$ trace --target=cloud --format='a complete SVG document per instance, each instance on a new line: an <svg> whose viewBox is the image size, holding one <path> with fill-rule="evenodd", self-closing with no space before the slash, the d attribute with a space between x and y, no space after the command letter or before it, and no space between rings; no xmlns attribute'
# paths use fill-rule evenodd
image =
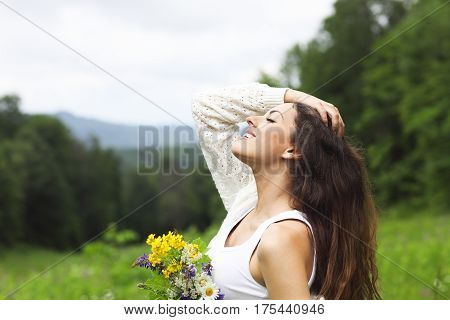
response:
<svg viewBox="0 0 450 320"><path fill-rule="evenodd" d="M322 1L198 1L58 1L48 0L39 2L11 1L6 3L42 27L170 112L190 123L190 95L203 86L214 86L251 81L255 81L260 69L275 71L285 51L296 42L306 43L318 30L321 20L332 11L332 0ZM174 123L175 120L100 71L0 4L0 20L2 24L0 31L0 94L15 92L23 98L23 110L27 112L52 112L63 110L76 114L116 122L145 124Z"/></svg>

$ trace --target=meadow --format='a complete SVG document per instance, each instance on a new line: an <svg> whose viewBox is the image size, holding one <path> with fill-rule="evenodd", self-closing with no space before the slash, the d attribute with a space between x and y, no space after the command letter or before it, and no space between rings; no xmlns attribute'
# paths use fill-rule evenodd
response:
<svg viewBox="0 0 450 320"><path fill-rule="evenodd" d="M87 245L79 252L71 255L39 276L43 270L64 258L71 251L61 252L27 246L18 246L14 249L0 249L0 297L10 299L146 299L146 293L136 287L137 283L145 281L147 269L131 268L132 261L147 250L146 244L122 245L110 245L103 238ZM381 218L378 236L378 263L380 274L382 295L383 299L444 299L450 295L450 243L447 238L450 233L450 216L415 213L411 216L399 215L392 213ZM219 226L214 224L201 234L194 227L183 232L184 237L189 240L200 236L206 243L212 238ZM20 289L8 296L13 290Z"/></svg>

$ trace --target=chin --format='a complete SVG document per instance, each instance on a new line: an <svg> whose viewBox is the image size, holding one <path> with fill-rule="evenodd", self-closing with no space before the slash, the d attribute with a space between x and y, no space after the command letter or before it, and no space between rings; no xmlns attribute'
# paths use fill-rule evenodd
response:
<svg viewBox="0 0 450 320"><path fill-rule="evenodd" d="M246 164L250 166L252 166L253 163L254 165L255 160L252 156L250 152L251 150L250 146L246 145L247 140L246 142L244 139L240 139L233 142L231 148L232 154L241 161Z"/></svg>
<svg viewBox="0 0 450 320"><path fill-rule="evenodd" d="M231 147L231 151L234 156L242 161L241 159L242 151L242 143L241 139L240 139L233 142Z"/></svg>

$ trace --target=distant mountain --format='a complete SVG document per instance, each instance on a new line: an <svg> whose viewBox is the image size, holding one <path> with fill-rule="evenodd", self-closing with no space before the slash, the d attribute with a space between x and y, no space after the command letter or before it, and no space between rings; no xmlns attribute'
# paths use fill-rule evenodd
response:
<svg viewBox="0 0 450 320"><path fill-rule="evenodd" d="M102 121L76 116L70 113L64 112L59 112L53 115L59 119L71 130L75 137L82 141L87 141L92 136L96 136L99 140L100 144L105 147L109 147L117 149L128 149L137 147L138 126L134 126L110 123Z"/></svg>
<svg viewBox="0 0 450 320"><path fill-rule="evenodd" d="M82 141L88 141L91 136L97 137L101 146L116 149L136 149L140 141L142 146L164 146L182 144L196 143L196 140L193 128L188 126L178 126L174 125L160 126L137 126L111 123L73 115L67 112L59 112L53 115L59 119L71 130L75 137Z"/></svg>

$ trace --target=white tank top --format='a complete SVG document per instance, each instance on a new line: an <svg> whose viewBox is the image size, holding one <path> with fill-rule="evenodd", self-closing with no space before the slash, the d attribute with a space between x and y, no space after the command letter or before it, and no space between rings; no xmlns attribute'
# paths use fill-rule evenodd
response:
<svg viewBox="0 0 450 320"><path fill-rule="evenodd" d="M213 280L225 295L224 299L242 300L257 299L268 299L268 293L267 288L255 281L250 272L249 266L251 256L259 242L263 233L270 224L286 219L296 219L303 222L313 231L311 226L302 212L295 210L281 212L265 221L259 226L249 239L244 242L243 244L231 247L225 247L225 243L231 230L251 211L251 209L242 216L224 225L210 244L209 250L207 253L211 259L212 267L213 265L212 274ZM314 248L314 255L313 266L311 276L308 282L310 288L315 277L316 261L316 253Z"/></svg>

